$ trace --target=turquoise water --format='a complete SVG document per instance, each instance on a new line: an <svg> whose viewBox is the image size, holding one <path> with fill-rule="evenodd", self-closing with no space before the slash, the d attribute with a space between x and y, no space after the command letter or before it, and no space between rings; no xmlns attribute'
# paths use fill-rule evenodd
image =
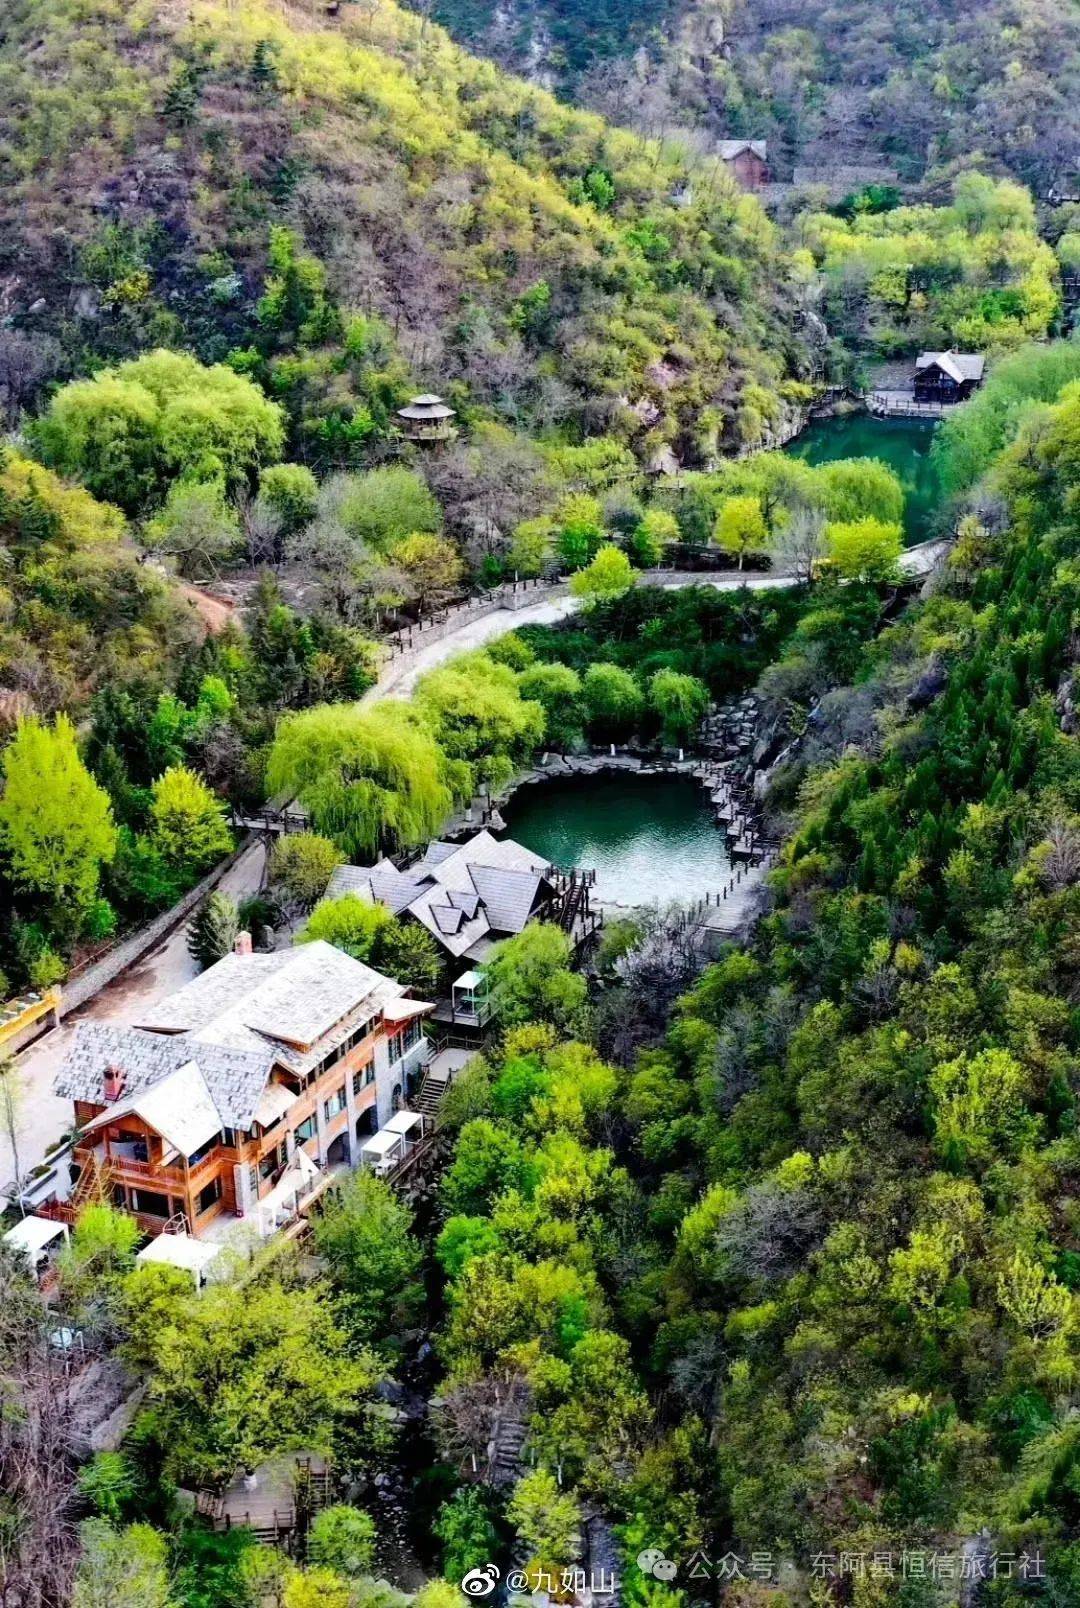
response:
<svg viewBox="0 0 1080 1608"><path fill-rule="evenodd" d="M809 426L786 450L813 465L857 457L881 458L898 476L905 490L905 539L908 546L933 536L933 514L940 500L940 488L930 452L935 423L917 419L876 419L864 413L823 420Z"/></svg>
<svg viewBox="0 0 1080 1608"><path fill-rule="evenodd" d="M509 835L555 864L597 870L596 900L632 906L691 899L719 889L731 869L723 834L715 826L707 795L696 782L677 776L600 775L592 777L567 778L521 789L501 810Z"/></svg>

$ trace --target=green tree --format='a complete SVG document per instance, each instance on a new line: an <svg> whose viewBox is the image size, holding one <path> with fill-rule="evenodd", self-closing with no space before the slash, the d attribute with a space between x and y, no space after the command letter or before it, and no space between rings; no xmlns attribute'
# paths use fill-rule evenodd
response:
<svg viewBox="0 0 1080 1608"><path fill-rule="evenodd" d="M312 1522L308 1539L308 1557L312 1565L329 1568L347 1579L370 1573L374 1561L376 1530L374 1522L368 1514L357 1508L343 1504L334 1504L318 1513Z"/></svg>
<svg viewBox="0 0 1080 1608"><path fill-rule="evenodd" d="M464 567L460 554L449 540L432 532L413 532L394 544L388 549L388 557L407 578L423 605L429 608L437 608L460 590Z"/></svg>
<svg viewBox="0 0 1080 1608"><path fill-rule="evenodd" d="M342 852L330 839L314 833L282 834L275 843L270 855L269 874L275 897L292 912L308 912L322 899L334 870L342 863Z"/></svg>
<svg viewBox="0 0 1080 1608"><path fill-rule="evenodd" d="M614 664L598 662L589 666L582 681L582 693L590 734L603 740L625 737L634 727L641 716L644 700L639 684L630 672Z"/></svg>
<svg viewBox="0 0 1080 1608"><path fill-rule="evenodd" d="M546 923L530 923L522 932L498 943L484 967L496 1015L505 1029L532 1021L550 1022L562 1029L570 1027L580 1014L586 998L585 979L570 969L573 952L572 941L560 928Z"/></svg>
<svg viewBox="0 0 1080 1608"><path fill-rule="evenodd" d="M107 1329L117 1321L121 1307L124 1281L134 1266L135 1250L143 1236L134 1217L103 1202L91 1202L82 1208L67 1243L61 1251L57 1264L61 1289L69 1310L81 1313L86 1320Z"/></svg>
<svg viewBox="0 0 1080 1608"><path fill-rule="evenodd" d="M440 1191L443 1204L449 1215L476 1217L490 1210L493 1201L510 1189L521 1188L528 1175L527 1159L521 1142L508 1128L482 1116L467 1122L458 1135L453 1162L443 1177Z"/></svg>
<svg viewBox="0 0 1080 1608"><path fill-rule="evenodd" d="M659 563L668 544L680 541L681 534L675 515L664 509L654 507L646 510L641 519L629 536L627 544L633 562L641 568L650 568Z"/></svg>
<svg viewBox="0 0 1080 1608"><path fill-rule="evenodd" d="M761 553L768 547L769 533L759 498L751 495L727 497L721 505L716 521L715 540L724 550L738 556L738 569L742 569L748 552Z"/></svg>
<svg viewBox="0 0 1080 1608"><path fill-rule="evenodd" d="M708 706L708 690L697 678L664 668L653 675L649 683L649 703L659 718L666 741L674 743L687 741L696 730Z"/></svg>
<svg viewBox="0 0 1080 1608"><path fill-rule="evenodd" d="M441 509L425 481L414 471L403 467L389 466L374 469L349 478L348 494L342 502L340 514L343 525L350 535L379 552L387 553L396 544L417 533L437 533L442 523Z"/></svg>
<svg viewBox="0 0 1080 1608"><path fill-rule="evenodd" d="M280 719L267 766L267 786L270 793L295 792L310 810L317 830L335 841L347 855L362 859L388 847L417 844L435 836L452 809L455 792L468 790L461 773L449 766L431 731L411 706L388 700L367 708L356 705L321 705Z"/></svg>
<svg viewBox="0 0 1080 1608"><path fill-rule="evenodd" d="M183 479L170 485L163 507L143 527L143 537L149 549L176 559L180 573L200 578L215 576L220 565L235 557L241 546L239 522L234 508L227 501L221 481L203 482Z"/></svg>
<svg viewBox="0 0 1080 1608"><path fill-rule="evenodd" d="M8 857L14 882L43 899L57 928L75 929L97 895L102 867L112 861L117 849L117 836L108 795L89 774L78 755L74 729L68 717L59 714L51 727L32 717L21 720L2 757L4 790L0 796L0 845Z"/></svg>
<svg viewBox="0 0 1080 1608"><path fill-rule="evenodd" d="M827 525L825 535L827 559L834 571L845 578L866 581L888 580L894 573L902 548L902 528L896 524L886 524L874 518L866 518L849 523L835 523Z"/></svg>
<svg viewBox="0 0 1080 1608"><path fill-rule="evenodd" d="M130 511L138 511L161 500L171 480L179 478L237 486L252 469L279 457L284 437L281 410L250 381L221 364L206 367L191 355L159 349L60 388L37 428L37 439L48 463L83 480L92 492Z"/></svg>
<svg viewBox="0 0 1080 1608"><path fill-rule="evenodd" d="M116 1529L103 1519L88 1519L79 1528L80 1556L71 1595L71 1608L158 1608L175 1608L168 1575L168 1553L165 1537L148 1525L140 1523Z"/></svg>
<svg viewBox="0 0 1080 1608"><path fill-rule="evenodd" d="M529 1556L549 1563L557 1559L570 1560L578 1556L581 1544L581 1511L577 1500L571 1492L561 1490L553 1474L545 1469L536 1469L518 1480L507 1506L507 1519L512 1524Z"/></svg>
<svg viewBox="0 0 1080 1608"><path fill-rule="evenodd" d="M600 502L594 497L584 493L572 493L561 502L554 515L558 553L565 568L578 571L591 561L601 546L603 539L603 517Z"/></svg>
<svg viewBox="0 0 1080 1608"><path fill-rule="evenodd" d="M572 746L580 740L582 727L581 682L576 672L568 666L554 663L532 665L519 675L518 686L524 698L541 706L544 711L546 740L551 746L562 749Z"/></svg>
<svg viewBox="0 0 1080 1608"><path fill-rule="evenodd" d="M343 950L357 959L375 965L374 957L382 933L395 920L390 911L383 905L350 893L322 900L313 910L297 940L302 943L322 940Z"/></svg>
<svg viewBox="0 0 1080 1608"><path fill-rule="evenodd" d="M293 463L282 463L263 468L259 478L259 497L272 512L280 523L282 537L289 538L314 519L317 508L318 486L314 474L307 466Z"/></svg>
<svg viewBox="0 0 1080 1608"><path fill-rule="evenodd" d="M228 894L215 889L203 901L189 926L187 940L188 953L198 962L200 969L204 970L232 951L240 930L240 914L236 902Z"/></svg>
<svg viewBox="0 0 1080 1608"><path fill-rule="evenodd" d="M555 548L555 526L553 520L547 517L537 517L520 522L514 530L507 556L507 568L515 574L526 578L542 575L552 562Z"/></svg>
<svg viewBox="0 0 1080 1608"><path fill-rule="evenodd" d="M231 851L233 840L231 830L225 818L224 806L200 777L186 767L176 766L169 769L154 782L151 791L150 818L152 840L166 862L193 877L205 871Z"/></svg>
<svg viewBox="0 0 1080 1608"><path fill-rule="evenodd" d="M500 1538L492 1516L490 1499L480 1486L462 1486L442 1504L433 1527L435 1534L442 1544L442 1559L443 1573L449 1580L460 1581L471 1569L483 1566L500 1554Z"/></svg>
<svg viewBox="0 0 1080 1608"><path fill-rule="evenodd" d="M232 1477L238 1467L254 1469L262 1460L291 1445L322 1446L341 1416L353 1414L379 1376L380 1368L368 1351L349 1347L325 1289L315 1286L290 1288L272 1277L240 1286L224 1283L211 1285L201 1293L170 1294L159 1303L153 1324L140 1323L138 1331L146 1367L149 1415L145 1427L155 1438L167 1475L184 1483L212 1483ZM143 1299L146 1287L139 1280L131 1285L131 1302Z"/></svg>
<svg viewBox="0 0 1080 1608"><path fill-rule="evenodd" d="M375 1343L395 1340L403 1329L416 1326L426 1300L421 1279L423 1252L415 1233L411 1211L384 1181L363 1170L348 1174L330 1193L313 1222L315 1243L328 1265L337 1288L345 1293L345 1309L351 1329L363 1340Z"/></svg>
<svg viewBox="0 0 1080 1608"><path fill-rule="evenodd" d="M635 585L634 571L629 559L621 549L613 546L606 546L599 549L589 564L571 577L569 585L572 596L591 601L609 600L623 595Z"/></svg>

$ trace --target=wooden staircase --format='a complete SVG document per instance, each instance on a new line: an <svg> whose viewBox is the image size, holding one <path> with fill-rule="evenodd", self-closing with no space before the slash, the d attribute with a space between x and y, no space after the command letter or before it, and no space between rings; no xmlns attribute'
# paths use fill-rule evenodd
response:
<svg viewBox="0 0 1080 1608"><path fill-rule="evenodd" d="M412 1103L413 1109L421 1114L429 1121L433 1123L436 1118L449 1082L448 1075L436 1075L428 1070Z"/></svg>
<svg viewBox="0 0 1080 1608"><path fill-rule="evenodd" d="M68 1204L74 1216L87 1204L109 1203L111 1199L112 1183L112 1171L108 1163L101 1160L96 1152L91 1152L85 1161L70 1195Z"/></svg>

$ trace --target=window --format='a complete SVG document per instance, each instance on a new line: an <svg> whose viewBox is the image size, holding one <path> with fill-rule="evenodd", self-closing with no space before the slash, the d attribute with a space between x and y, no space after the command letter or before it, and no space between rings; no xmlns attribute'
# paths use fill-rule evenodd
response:
<svg viewBox="0 0 1080 1608"><path fill-rule="evenodd" d="M283 1140L280 1146L273 1148L264 1155L259 1164L259 1171L261 1178L265 1179L269 1178L279 1165L283 1165L286 1158L286 1148Z"/></svg>
<svg viewBox="0 0 1080 1608"><path fill-rule="evenodd" d="M200 1214L206 1211L221 1198L222 1189L220 1176L215 1176L199 1193L197 1200L197 1209Z"/></svg>
<svg viewBox="0 0 1080 1608"><path fill-rule="evenodd" d="M313 1137L317 1131L317 1121L315 1113L313 1113L294 1130L294 1141L299 1144Z"/></svg>
<svg viewBox="0 0 1080 1608"><path fill-rule="evenodd" d="M362 1067L353 1072L352 1085L354 1096L359 1096L362 1090L374 1082L375 1074L374 1061L370 1060Z"/></svg>
<svg viewBox="0 0 1080 1608"><path fill-rule="evenodd" d="M396 1033L389 1039L389 1054L391 1063L398 1061L413 1048L422 1036L422 1031L419 1017L414 1017L408 1022Z"/></svg>
<svg viewBox="0 0 1080 1608"><path fill-rule="evenodd" d="M324 1103L324 1118L328 1122L346 1108L346 1092L345 1087L343 1083Z"/></svg>

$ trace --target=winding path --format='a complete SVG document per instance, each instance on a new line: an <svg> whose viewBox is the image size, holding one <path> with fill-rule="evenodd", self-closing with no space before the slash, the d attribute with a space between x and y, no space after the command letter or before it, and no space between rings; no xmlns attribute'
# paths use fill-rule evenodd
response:
<svg viewBox="0 0 1080 1608"><path fill-rule="evenodd" d="M427 643L422 640L384 663L377 683L364 694L363 703L389 695L407 697L421 675L456 654L476 648L522 625L549 624L565 618L578 607L578 600L567 595L564 583L557 583L541 595L537 601L517 608L503 607L479 615L473 605L462 605L459 625L446 622ZM644 571L636 584L678 589L690 586L707 586L719 591L760 590L787 587L794 584L790 576L758 571L716 574L680 571ZM934 540L905 549L898 564L905 577L918 578L929 574L951 544L946 540Z"/></svg>

